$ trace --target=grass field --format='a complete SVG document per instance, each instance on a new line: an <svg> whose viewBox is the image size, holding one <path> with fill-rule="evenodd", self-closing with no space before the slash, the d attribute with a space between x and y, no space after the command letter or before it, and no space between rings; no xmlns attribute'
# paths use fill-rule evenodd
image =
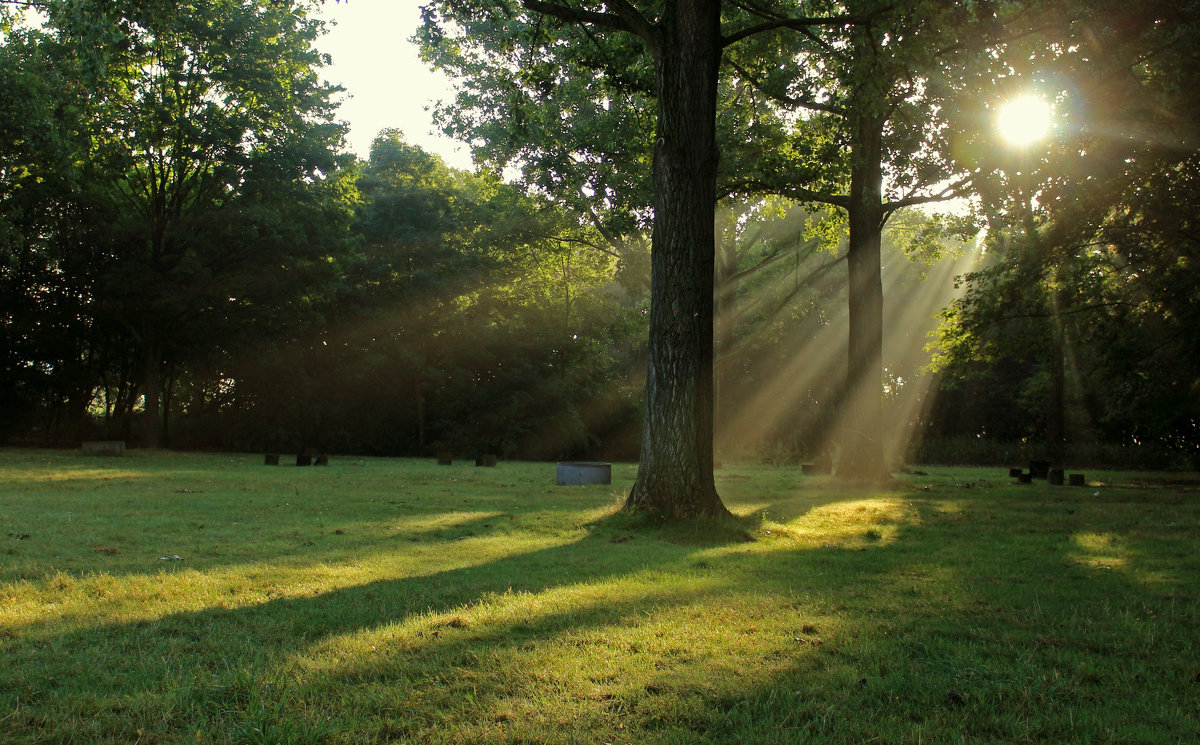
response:
<svg viewBox="0 0 1200 745"><path fill-rule="evenodd" d="M334 458L329 468L266 467L250 456L139 453L110 460L61 452L0 450L0 743L596 743L1200 743L1200 479L1177 475L1094 473L1087 488L1014 485L1002 470L930 469L886 489L854 490L786 468L730 467L718 471L718 489L740 520L716 529L638 525L617 510L636 467L616 464L612 487L555 487L553 464L502 463L496 469L405 460Z"/></svg>

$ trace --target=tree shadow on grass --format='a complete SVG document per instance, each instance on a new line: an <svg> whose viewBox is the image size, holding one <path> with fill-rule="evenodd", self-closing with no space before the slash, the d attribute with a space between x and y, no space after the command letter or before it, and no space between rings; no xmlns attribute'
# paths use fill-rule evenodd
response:
<svg viewBox="0 0 1200 745"><path fill-rule="evenodd" d="M879 539L806 546L754 532L754 513L716 536L696 526L648 527L623 514L598 519L578 541L422 576L380 580L306 597L275 598L254 606L171 614L159 619L5 638L3 658L12 675L0 680L0 701L16 704L18 733L35 742L44 723L58 717L65 727L106 726L113 741L140 728L178 739L196 729L285 728L299 720L352 729L365 740L472 742L495 738L494 725L518 728L527 742L570 742L603 733L643 743L912 741L932 728L985 742L1140 739L1119 717L1140 718L1182 736L1196 714L1168 717L1195 690L1179 651L1197 640L1195 595L1177 580L1154 586L1137 570L1166 564L1195 537L1155 543L1155 525L1176 510L1177 532L1195 525L1195 506L1163 503L1148 515L1144 505L1001 495L980 489L907 494L906 517ZM1110 569L1080 536L1118 534ZM571 678L555 665L554 656L571 655L587 674ZM278 715L262 716L264 698L277 705ZM1164 675L1171 688L1136 677ZM612 657L632 657L638 664L621 666Z"/></svg>
<svg viewBox="0 0 1200 745"><path fill-rule="evenodd" d="M630 520L624 516L611 516L593 523L584 539L472 566L395 579L384 579L304 597L275 598L250 606L175 613L156 619L59 627L36 626L9 631L0 657L14 673L0 681L0 700L26 712L22 721L35 721L39 710L49 717L69 699L88 700L96 718L132 698L169 696L181 686L195 686L197 679L249 668L270 669L289 659L303 657L311 648L374 630L394 627L419 647L435 646L453 651L450 639L465 626L447 626L436 617L452 611L462 614L481 600L510 593L547 594L561 588L604 584L679 564L700 547L724 544L729 535L707 536L698 531L667 529L629 534ZM495 624L474 644L511 635L532 639L629 617L653 598L645 593L597 602L580 602L547 614ZM667 591L652 602L669 603L683 591ZM418 642L411 634L431 627L431 635Z"/></svg>
<svg viewBox="0 0 1200 745"><path fill-rule="evenodd" d="M401 539L427 544L526 530L550 532L568 530L573 516L604 509L616 501L611 489L592 487L557 487L523 478L532 470L527 465L507 470L479 469L455 476L437 469L398 462L360 476L353 468L303 469L247 477L253 467L195 473L195 477L175 478L173 473L139 473L136 479L112 479L94 473L75 482L39 486L9 502L0 531L0 549L7 560L0 567L0 581L39 581L59 571L77 578L98 574L116 577L188 569L204 572L253 563L311 565L354 561L363 553L394 550ZM178 566L158 562L162 556L183 558Z"/></svg>
<svg viewBox="0 0 1200 745"><path fill-rule="evenodd" d="M353 678L369 685L397 680L440 686L466 669L455 662L464 651L477 659L480 648L547 643L565 633L580 635L588 629L637 625L648 615L731 590L731 577L679 579L680 573L719 569L720 560L692 561L697 552L726 551L751 541L760 517L734 518L715 526L701 522L658 526L639 517L617 512L592 522L581 540L459 568L394 579L384 579L304 597L275 598L250 606L173 613L157 619L92 624L87 619L60 627L34 626L13 631L0 656L15 673L0 683L0 701L11 704L22 732L37 733L52 719L90 722L87 727L110 727L115 739L155 725L148 712L129 713L130 701L147 702L180 713L165 725L176 735L197 721L224 723L250 715L251 703L266 694L249 690L308 663L309 675L344 682ZM534 596L551 610L489 620L476 627L471 614L500 612L476 606L506 606L499 598L513 594ZM385 662L353 649L362 635L385 636L397 656ZM336 658L343 643L359 658L354 662L311 667L313 655ZM454 529L483 529L471 521Z"/></svg>
<svg viewBox="0 0 1200 745"><path fill-rule="evenodd" d="M1166 493L1135 501L1118 494L1103 502L1088 493L1059 490L1004 493L977 489L911 496L916 518L903 525L887 550L810 552L807 567L838 578L837 566L866 560L874 566L876 592L853 584L839 589L826 582L821 590L836 603L840 616L856 619L855 632L797 649L793 661L764 685L715 699L701 716L650 742L820 743L950 741L983 742L1182 742L1200 732L1200 713L1194 705L1200 673L1190 652L1200 640L1200 594L1194 590L1200 567L1195 555L1200 513L1195 504L1181 512L1178 496ZM1192 559L1179 566L1190 546Z"/></svg>

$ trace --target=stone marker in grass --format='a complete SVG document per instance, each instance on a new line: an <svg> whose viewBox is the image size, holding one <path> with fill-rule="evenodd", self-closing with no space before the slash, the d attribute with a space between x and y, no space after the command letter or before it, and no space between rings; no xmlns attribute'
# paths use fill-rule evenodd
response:
<svg viewBox="0 0 1200 745"><path fill-rule="evenodd" d="M606 462L591 462L573 461L575 462L557 462L556 484L561 485L576 485L611 484L611 464Z"/></svg>
<svg viewBox="0 0 1200 745"><path fill-rule="evenodd" d="M84 455L115 456L123 456L126 452L126 443L123 441L87 441L82 443L81 450Z"/></svg>

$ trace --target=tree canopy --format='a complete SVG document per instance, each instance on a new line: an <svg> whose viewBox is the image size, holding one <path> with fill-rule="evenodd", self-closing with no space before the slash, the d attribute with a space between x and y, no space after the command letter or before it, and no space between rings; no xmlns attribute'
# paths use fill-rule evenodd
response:
<svg viewBox="0 0 1200 745"><path fill-rule="evenodd" d="M36 24L18 3L0 5L0 172L0 431L16 442L67 442L103 435L153 445L245 449L641 459L629 507L667 518L722 514L713 457L834 462L843 477L883 478L901 459L1011 458L1011 452L1168 466L1194 464L1200 448L1195 214L1197 126L1191 3L774 1L683 3L428 2L417 40L427 61L455 75L458 96L438 113L446 130L471 145L480 169L460 172L386 129L362 161L345 152L314 2L267 0L39 0ZM1014 146L997 135L994 118L1005 100L1032 94L1046 99L1056 123L1047 136ZM946 197L959 199L957 216L932 214Z"/></svg>

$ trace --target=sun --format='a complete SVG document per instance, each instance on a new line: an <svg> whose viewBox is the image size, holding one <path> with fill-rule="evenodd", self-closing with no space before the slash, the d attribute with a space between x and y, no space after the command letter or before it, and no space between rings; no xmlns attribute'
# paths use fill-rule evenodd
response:
<svg viewBox="0 0 1200 745"><path fill-rule="evenodd" d="M1012 144L1021 146L1030 144L1046 137L1051 128L1052 106L1034 94L1027 94L1006 102L999 107L996 124L999 135Z"/></svg>

